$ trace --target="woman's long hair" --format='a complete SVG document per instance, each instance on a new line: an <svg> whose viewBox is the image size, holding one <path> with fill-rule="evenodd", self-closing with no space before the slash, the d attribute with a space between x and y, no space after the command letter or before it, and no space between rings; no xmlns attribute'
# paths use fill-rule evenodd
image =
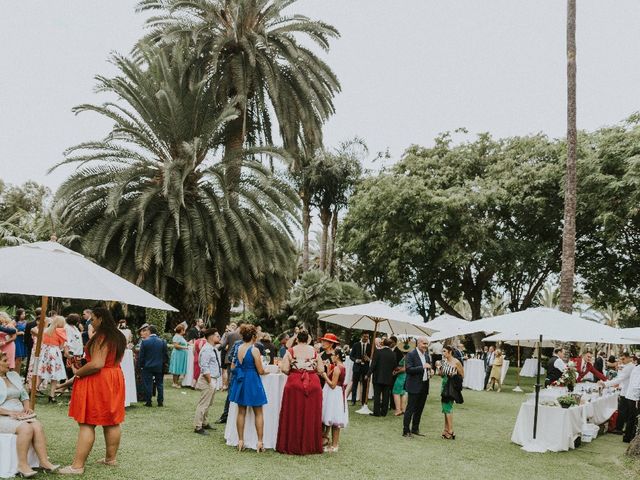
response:
<svg viewBox="0 0 640 480"><path fill-rule="evenodd" d="M65 324L65 320L63 316L56 315L51 318L49 325L45 328L44 333L49 336L53 336L57 328L64 328Z"/></svg>
<svg viewBox="0 0 640 480"><path fill-rule="evenodd" d="M116 350L115 362L119 362L122 358L126 347L126 338L119 330L109 310L104 308L94 308L92 314L101 319L100 325L96 328L93 336L87 344L87 350L91 353L97 341L97 346L108 345L109 350Z"/></svg>

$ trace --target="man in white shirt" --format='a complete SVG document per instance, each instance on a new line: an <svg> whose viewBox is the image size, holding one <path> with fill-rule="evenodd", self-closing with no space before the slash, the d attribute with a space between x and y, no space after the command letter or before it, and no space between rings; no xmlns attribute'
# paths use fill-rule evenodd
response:
<svg viewBox="0 0 640 480"><path fill-rule="evenodd" d="M495 360L495 346L489 346L488 350L483 356L484 364L485 368L485 372L484 389L486 390L490 376L491 371L493 364Z"/></svg>
<svg viewBox="0 0 640 480"><path fill-rule="evenodd" d="M599 382L599 384L608 387L615 386L620 388L620 395L618 405L618 416L616 422L616 429L611 433L619 434L623 433L624 426L627 420L627 404L625 396L629 383L630 376L634 368L631 356L629 352L625 351L620 356L619 362L623 365L615 378L604 382Z"/></svg>
<svg viewBox="0 0 640 480"><path fill-rule="evenodd" d="M623 438L623 442L628 443L635 437L636 433L638 409L638 404L640 400L640 365L636 365L631 373L628 386L625 394L625 398L627 403L627 422Z"/></svg>
<svg viewBox="0 0 640 480"><path fill-rule="evenodd" d="M214 327L203 332L207 342L202 348L199 355L200 374L195 387L196 390L201 390L202 393L196 408L194 423L195 428L194 432L201 435L209 435L207 430L211 429L208 420L208 412L213 401L216 389L217 379L222 375L222 368L220 356L216 346L220 344L221 338L218 332Z"/></svg>

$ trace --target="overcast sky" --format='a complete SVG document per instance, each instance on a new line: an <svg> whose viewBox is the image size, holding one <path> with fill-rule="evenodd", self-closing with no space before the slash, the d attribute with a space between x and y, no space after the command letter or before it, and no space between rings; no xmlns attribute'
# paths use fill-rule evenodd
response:
<svg viewBox="0 0 640 480"><path fill-rule="evenodd" d="M411 143L429 145L439 132L466 126L472 133L487 131L499 136L544 132L554 137L564 136L566 83L565 62L565 0L300 0L293 9L332 24L343 34L326 57L342 83L342 91L336 99L337 113L326 126L325 143L330 146L356 135L363 137L373 152L389 149L395 161ZM69 167L46 176L46 170L61 159L63 150L77 143L103 137L110 123L88 112L76 118L70 108L83 102L101 102L101 96L94 93L94 75L116 73L107 61L110 51L126 53L143 33L144 16L134 13L136 0L28 0L3 2L0 31L0 178L13 184L33 179L55 188L70 172ZM591 130L618 122L640 109L640 0L579 0L578 5L578 127Z"/></svg>

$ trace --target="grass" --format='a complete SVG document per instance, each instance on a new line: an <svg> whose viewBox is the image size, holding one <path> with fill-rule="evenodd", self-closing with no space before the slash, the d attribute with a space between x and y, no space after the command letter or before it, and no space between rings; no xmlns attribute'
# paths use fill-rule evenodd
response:
<svg viewBox="0 0 640 480"><path fill-rule="evenodd" d="M93 465L94 461L104 456L104 441L99 438L90 457L84 479L111 479L152 480L186 478L256 479L261 478L317 479L328 475L342 479L365 479L370 478L393 479L414 477L445 478L489 478L496 475L510 479L553 479L565 476L573 478L609 478L614 479L637 478L640 473L640 463L624 458L625 445L619 436L605 435L571 452L536 454L525 453L509 440L523 395L510 392L515 382L512 368L502 393L464 391L465 404L455 407L454 417L457 440L443 441L439 435L443 427L438 396L430 394L420 428L428 437L408 439L401 438L401 417L372 418L351 413L351 424L343 433L339 453L301 457L288 456L269 451L263 454L247 451L240 453L225 445L221 425L207 438L192 433L192 419L199 392L166 388L164 409L136 406L128 408L119 457L120 466L112 468ZM66 415L66 405L43 405L38 405L38 416L45 423L51 459L56 463L69 464L73 455L77 426ZM212 418L218 418L223 406L224 394L217 394L212 409ZM523 379L522 386L526 391L532 391L532 379Z"/></svg>

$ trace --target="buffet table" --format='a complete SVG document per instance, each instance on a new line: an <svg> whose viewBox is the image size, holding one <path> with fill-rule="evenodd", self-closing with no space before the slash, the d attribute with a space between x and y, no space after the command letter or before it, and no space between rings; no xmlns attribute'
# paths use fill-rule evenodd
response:
<svg viewBox="0 0 640 480"><path fill-rule="evenodd" d="M260 377L262 381L267 397L268 403L263 406L264 424L263 443L265 449L275 449L277 441L281 401L284 389L287 379L286 375L279 373L271 373ZM227 445L233 446L237 446L238 440L236 422L238 410L237 404L231 402L224 435ZM244 438L245 448L256 450L258 441L257 434L255 427L255 416L252 408L248 408L245 420Z"/></svg>
<svg viewBox="0 0 640 480"><path fill-rule="evenodd" d="M137 391L135 373L133 351L130 349L126 349L120 365L123 372L125 383L125 408L137 402Z"/></svg>
<svg viewBox="0 0 640 480"><path fill-rule="evenodd" d="M524 364L520 372L520 377L536 377L537 373L538 362L537 359L531 358L525 360ZM540 370L542 379L546 374L545 369L541 367Z"/></svg>
<svg viewBox="0 0 640 480"><path fill-rule="evenodd" d="M583 404L565 409L558 406L539 405L536 446L536 451L567 451L574 448L574 442L581 434L586 424L599 425L607 421L617 408L618 393L609 393L602 396L585 394L586 398ZM534 394L528 394L527 399L521 406L512 435L511 441L526 448L533 442ZM566 389L558 388L551 388L540 391L540 402L547 403L554 402L557 397L566 393Z"/></svg>

